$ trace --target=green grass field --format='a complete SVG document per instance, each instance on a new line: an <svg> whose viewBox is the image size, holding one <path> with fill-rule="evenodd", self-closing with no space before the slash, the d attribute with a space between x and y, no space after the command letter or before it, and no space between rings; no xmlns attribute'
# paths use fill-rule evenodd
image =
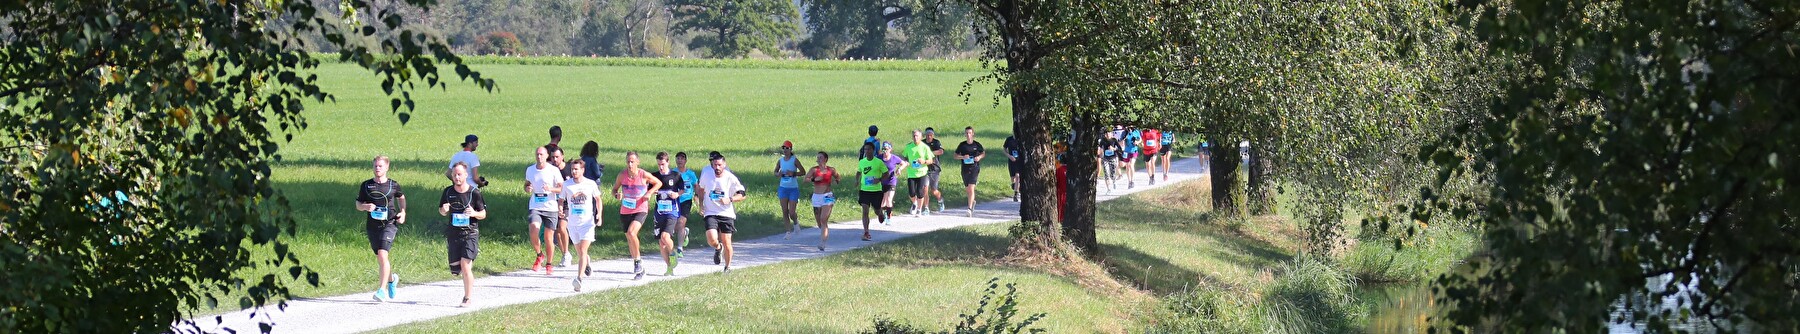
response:
<svg viewBox="0 0 1800 334"><path fill-rule="evenodd" d="M931 127L951 130L941 139L948 145L961 139L961 128L974 125L981 141L996 153L1011 126L1006 104L994 105L992 85L975 85L967 102L959 94L966 81L982 72L828 70L517 65L497 63L476 66L487 76L498 80L498 90L489 94L467 83L456 83L446 91L416 91L417 110L405 126L392 114L375 78L357 67L328 63L317 71L328 91L338 94L336 102L309 104L306 129L284 146L273 177L294 208L299 229L290 243L304 264L321 273L319 288L296 283L295 296L326 296L374 290L375 267L362 230L362 215L352 208L355 185L371 177L369 163L376 154L393 158L391 177L402 183L414 206L394 245L393 262L403 282L447 280L441 218L434 213L438 195L449 182L440 175L466 133L481 136L482 174L493 183L486 192L491 218L483 224L482 255L475 270L482 275L528 268L534 255L526 239L525 195L519 186L536 147L548 142L547 128L559 124L565 131L563 146L572 159L589 139L601 144L600 162L607 166L604 186L609 188L629 149L641 152L645 169L653 169L655 151L688 151L696 170L705 163L705 152L719 150L751 190L749 199L740 206L740 240L781 233L772 171L779 143L793 139L800 161L811 167L815 151L828 151L841 172L854 173L854 153L872 123L881 127L883 140L909 141L909 129ZM616 202L609 201L592 255L603 258L626 257L622 234L617 230ZM993 153L983 164L981 199L992 200L1008 192L1004 157ZM955 169L943 175L944 183L960 189ZM833 221L857 219L852 210L837 210ZM962 203L964 196L946 187L947 203ZM813 218L803 201L800 221L810 227ZM841 184L837 191L841 196L854 189ZM262 271L244 271L246 277L261 277ZM201 314L220 313L230 309L207 309ZM654 254L654 242L644 249Z"/></svg>
<svg viewBox="0 0 1800 334"><path fill-rule="evenodd" d="M1019 284L1021 314L1048 313L1040 327L1055 333L1140 332L1152 329L1155 297L1197 289L1227 289L1252 294L1271 279L1271 271L1293 256L1295 229L1280 219L1259 219L1238 227L1210 223L1200 181L1173 186L1100 204L1100 239L1105 251L1104 271L1097 277L1003 260L1009 241L1004 223L938 231L821 258L748 268L728 275L709 275L497 309L389 329L400 334L474 330L481 332L851 332L868 329L876 317L888 317L940 330L957 321L956 315L973 310L989 277Z"/></svg>

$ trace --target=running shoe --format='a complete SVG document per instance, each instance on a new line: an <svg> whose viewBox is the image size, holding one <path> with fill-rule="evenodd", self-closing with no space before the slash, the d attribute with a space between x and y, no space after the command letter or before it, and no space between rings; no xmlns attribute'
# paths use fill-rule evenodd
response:
<svg viewBox="0 0 1800 334"><path fill-rule="evenodd" d="M562 262L562 267L570 267L571 265L571 253L569 252L565 252L564 255Z"/></svg>
<svg viewBox="0 0 1800 334"><path fill-rule="evenodd" d="M969 209L967 215L967 217L972 217L974 216L974 212L973 209Z"/></svg>
<svg viewBox="0 0 1800 334"><path fill-rule="evenodd" d="M374 293L373 300L379 303L386 303L389 298L379 290Z"/></svg>
<svg viewBox="0 0 1800 334"><path fill-rule="evenodd" d="M553 272L552 271L554 266L548 266L548 265L544 267L544 270L547 276L553 276Z"/></svg>
<svg viewBox="0 0 1800 334"><path fill-rule="evenodd" d="M938 202L938 208L936 211L941 213L941 212L945 211L945 203L941 198Z"/></svg>
<svg viewBox="0 0 1800 334"><path fill-rule="evenodd" d="M388 291L387 296L390 299L394 299L396 296L396 290L399 277L397 273L393 273L387 287Z"/></svg>
<svg viewBox="0 0 1800 334"><path fill-rule="evenodd" d="M722 256L719 250L720 249L715 248L715 250L713 254L713 262L717 265L722 263Z"/></svg>
<svg viewBox="0 0 1800 334"><path fill-rule="evenodd" d="M668 265L664 277L674 277L674 270L678 263L679 262L673 259L667 261Z"/></svg>
<svg viewBox="0 0 1800 334"><path fill-rule="evenodd" d="M582 280L583 280L581 276L577 276L571 279L574 292L580 292L582 288Z"/></svg>
<svg viewBox="0 0 1800 334"><path fill-rule="evenodd" d="M682 247L678 246L675 249L674 257L678 259L683 258L684 258L685 254L684 255L684 250Z"/></svg>
<svg viewBox="0 0 1800 334"><path fill-rule="evenodd" d="M539 254L534 262L533 266L531 268L532 271L536 271L541 270L543 266L545 261L545 257L541 254Z"/></svg>
<svg viewBox="0 0 1800 334"><path fill-rule="evenodd" d="M591 265L588 267L584 268L584 276L592 276L592 269Z"/></svg>
<svg viewBox="0 0 1800 334"><path fill-rule="evenodd" d="M731 272L731 268L728 266L723 269L722 273L728 274Z"/></svg>
<svg viewBox="0 0 1800 334"><path fill-rule="evenodd" d="M638 280L644 277L645 273L640 263L635 263L633 272L634 276L633 280Z"/></svg>

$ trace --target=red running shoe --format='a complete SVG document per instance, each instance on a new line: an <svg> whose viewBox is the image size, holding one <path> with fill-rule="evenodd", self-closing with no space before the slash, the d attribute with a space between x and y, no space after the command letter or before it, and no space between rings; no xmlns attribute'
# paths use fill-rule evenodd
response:
<svg viewBox="0 0 1800 334"><path fill-rule="evenodd" d="M533 271L537 271L544 268L543 263L544 265L545 259L541 254L536 259L531 269Z"/></svg>

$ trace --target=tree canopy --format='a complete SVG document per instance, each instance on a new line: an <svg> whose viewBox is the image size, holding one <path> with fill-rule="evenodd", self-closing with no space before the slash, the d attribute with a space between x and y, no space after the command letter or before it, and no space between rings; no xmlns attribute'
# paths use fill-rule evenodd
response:
<svg viewBox="0 0 1800 334"><path fill-rule="evenodd" d="M428 88L445 85L439 65L453 65L456 75L491 90L492 82L464 65L443 41L409 30L406 17L394 9L363 0L344 1L344 15L325 14L308 1L122 0L14 2L0 3L0 139L0 283L0 332L164 332L196 307L214 305L227 293L244 290L239 307L263 306L288 297L286 285L298 280L316 284L318 275L306 269L284 241L296 228L287 201L270 181L271 162L280 159L279 146L308 125L303 113L307 102L332 100L309 71L322 61L306 53L302 34L318 33L337 51L338 60L366 67L380 78L400 123L410 120L413 89L421 82ZM285 272L247 280L233 275L249 268ZM394 32L391 38L368 40L378 29ZM421 7L431 1L417 0L407 3ZM273 250L253 257L252 250Z"/></svg>
<svg viewBox="0 0 1800 334"><path fill-rule="evenodd" d="M717 58L736 58L745 56L755 49L775 57L781 54L778 46L783 40L794 36L798 30L799 14L791 0L669 0L666 5L670 7L677 22L670 29L676 33L702 32L690 41L689 48L706 49L709 56Z"/></svg>

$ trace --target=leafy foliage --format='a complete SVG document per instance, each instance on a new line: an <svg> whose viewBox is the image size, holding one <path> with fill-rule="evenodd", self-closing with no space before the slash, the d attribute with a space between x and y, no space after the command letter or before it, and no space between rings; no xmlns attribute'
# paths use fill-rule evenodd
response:
<svg viewBox="0 0 1800 334"><path fill-rule="evenodd" d="M229 291L247 291L239 306L265 306L287 297L290 280L318 281L281 239L295 231L287 202L270 181L270 159L279 159L279 135L288 140L307 124L302 114L306 102L332 100L308 71L319 64L296 35L318 32L337 50L340 61L353 62L377 74L401 124L411 118L411 92L421 80L427 88L442 87L438 64L454 64L457 75L490 90L493 83L467 67L442 41L408 30L404 15L358 0L344 2L346 16L325 15L307 1L17 1L0 4L0 137L0 280L7 285L0 297L0 332L161 332L180 321L192 306L213 305ZM253 281L232 276L247 268L286 269L286 277L270 274ZM367 40L378 28L399 31L391 38ZM272 248L266 259L253 260L252 249Z"/></svg>
<svg viewBox="0 0 1800 334"><path fill-rule="evenodd" d="M1467 177L1482 181L1482 197L1442 195L1440 187L1426 188L1412 218L1423 220L1474 219L1483 224L1488 252L1476 259L1472 273L1442 278L1443 297L1457 306L1443 325L1525 332L1602 332L1607 322L1635 322L1654 332L1675 330L1672 325L1698 321L1728 331L1759 327L1786 330L1800 327L1800 233L1794 225L1800 198L1793 190L1799 180L1795 96L1800 93L1800 61L1792 49L1800 43L1800 3L1779 1L1577 1L1459 1L1459 24L1472 30L1507 70L1504 94L1493 100L1482 122L1462 126L1451 144L1420 151L1418 159L1436 164L1440 178Z"/></svg>
<svg viewBox="0 0 1800 334"><path fill-rule="evenodd" d="M524 47L516 35L510 32L498 31L481 36L475 41L475 53L479 54L500 55L520 55Z"/></svg>
<svg viewBox="0 0 1800 334"><path fill-rule="evenodd" d="M972 312L959 314L960 320L952 330L937 332L948 334L1000 333L1007 334L1030 333L1044 333L1044 329L1030 327L1045 317L1044 313L1033 314L1021 320L1015 318L1019 315L1016 283L1004 283L1005 293L999 293L1001 286L997 277L989 279L988 284L978 305ZM862 333L887 334L895 334L934 333L901 321L885 318L876 318L872 329Z"/></svg>
<svg viewBox="0 0 1800 334"><path fill-rule="evenodd" d="M781 56L778 43L795 35L798 29L799 13L790 0L671 0L666 3L672 10L677 22L670 29L676 33L686 33L698 31L703 34L690 40L689 47L696 49L707 49L711 58L737 58L746 56L753 50L760 50L764 55Z"/></svg>

